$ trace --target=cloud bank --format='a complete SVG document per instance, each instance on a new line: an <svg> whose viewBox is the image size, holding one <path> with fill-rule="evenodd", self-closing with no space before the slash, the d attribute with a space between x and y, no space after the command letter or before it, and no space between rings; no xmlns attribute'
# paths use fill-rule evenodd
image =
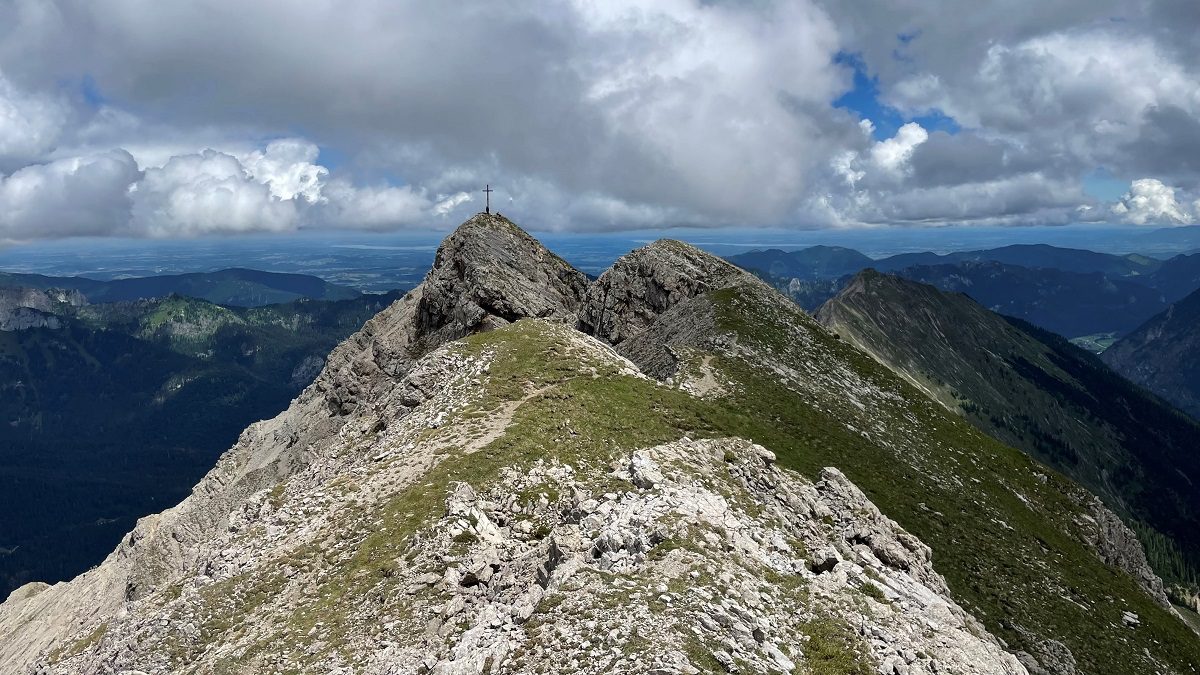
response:
<svg viewBox="0 0 1200 675"><path fill-rule="evenodd" d="M390 229L450 227L480 208L478 188L492 182L499 206L534 227L556 229L724 226L835 227L942 224L1062 224L1086 219L1151 226L1193 223L1200 217L1200 49L1193 36L1200 9L1181 0L1014 2L1002 12L940 0L869 0L865 6L821 0L758 2L540 0L515 6L478 0L449 3L371 0L353 3L207 0L163 4L144 0L13 0L0 6L0 240L19 240L86 235L173 237L322 228ZM1128 193L1117 199L1090 190L1085 177L1099 171L1129 182Z"/></svg>

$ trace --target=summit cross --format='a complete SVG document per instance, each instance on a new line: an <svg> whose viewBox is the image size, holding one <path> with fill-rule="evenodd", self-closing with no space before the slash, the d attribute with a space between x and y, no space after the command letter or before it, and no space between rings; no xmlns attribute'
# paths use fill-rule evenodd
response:
<svg viewBox="0 0 1200 675"><path fill-rule="evenodd" d="M490 184L488 184L483 191L485 194L486 205L485 208L485 213L490 214L490 193L495 190L490 189Z"/></svg>

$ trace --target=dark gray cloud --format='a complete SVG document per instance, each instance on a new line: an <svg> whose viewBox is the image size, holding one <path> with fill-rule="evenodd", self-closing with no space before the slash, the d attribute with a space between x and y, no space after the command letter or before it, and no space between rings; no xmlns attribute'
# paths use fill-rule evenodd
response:
<svg viewBox="0 0 1200 675"><path fill-rule="evenodd" d="M460 219L479 205L471 200L481 182L501 183L505 201L533 226L564 228L668 227L674 225L838 225L940 222L1067 222L1078 217L1130 219L1085 195L1081 178L1100 167L1131 182L1150 178L1178 191L1182 211L1190 216L1197 177L1195 145L1200 116L1195 4L1186 0L986 3L969 9L949 0L872 0L866 4L813 0L737 3L551 0L515 4L469 0L447 3L372 0L350 3L218 0L14 0L0 4L0 171L8 185L23 172L60 175L62 188L0 193L24 216L0 220L0 239L61 236L75 229L163 236L308 227L422 228ZM880 99L910 117L939 111L963 128L953 135L908 124L891 139L876 140L858 117L832 105L851 85L851 70L836 57L854 52L878 83ZM134 160L132 173L108 171L112 196L86 180L97 216L39 226L32 214L50 217L48 195L67 196L71 162L117 150Z"/></svg>
<svg viewBox="0 0 1200 675"><path fill-rule="evenodd" d="M1200 118L1178 106L1166 105L1149 107L1144 111L1137 137L1120 148L1116 154L1125 160L1128 166L1145 175L1167 175L1195 186L1200 179Z"/></svg>

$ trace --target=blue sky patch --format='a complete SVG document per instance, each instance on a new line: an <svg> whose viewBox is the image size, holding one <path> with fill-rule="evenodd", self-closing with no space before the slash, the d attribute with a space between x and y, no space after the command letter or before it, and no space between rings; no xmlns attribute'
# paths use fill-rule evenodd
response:
<svg viewBox="0 0 1200 675"><path fill-rule="evenodd" d="M1108 169L1100 167L1082 177L1084 192L1097 200L1109 202L1119 200L1130 188L1130 181L1117 178Z"/></svg>
<svg viewBox="0 0 1200 675"><path fill-rule="evenodd" d="M908 117L895 108L882 103L879 96L878 79L867 74L866 66L859 55L842 52L835 57L835 62L853 68L853 89L833 102L834 107L848 110L856 114L862 119L870 119L874 125L873 136L875 140L885 140L894 136L899 127L908 122L916 122L928 131L942 131L952 134L958 133L961 128L954 119L936 110L927 115Z"/></svg>

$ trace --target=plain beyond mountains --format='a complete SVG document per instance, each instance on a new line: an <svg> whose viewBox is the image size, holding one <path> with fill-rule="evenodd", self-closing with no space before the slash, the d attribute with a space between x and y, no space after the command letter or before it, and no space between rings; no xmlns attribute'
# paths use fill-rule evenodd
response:
<svg viewBox="0 0 1200 675"><path fill-rule="evenodd" d="M307 274L367 292L406 290L420 282L446 232L433 230L384 234L352 232L171 240L121 239L74 239L0 247L0 271L58 276L83 276L99 280L211 271L240 267L272 272ZM664 236L681 239L719 256L731 256L756 250L775 249L790 251L821 245L853 249L875 259L906 253L946 253L997 248L1017 244L1042 244L1114 254L1137 253L1160 259L1200 250L1200 226L1161 228L1077 225L1057 227L999 227L875 228L844 230L702 229L680 228L668 232L639 230L611 233L534 232L540 239L583 272L596 276L627 251Z"/></svg>

